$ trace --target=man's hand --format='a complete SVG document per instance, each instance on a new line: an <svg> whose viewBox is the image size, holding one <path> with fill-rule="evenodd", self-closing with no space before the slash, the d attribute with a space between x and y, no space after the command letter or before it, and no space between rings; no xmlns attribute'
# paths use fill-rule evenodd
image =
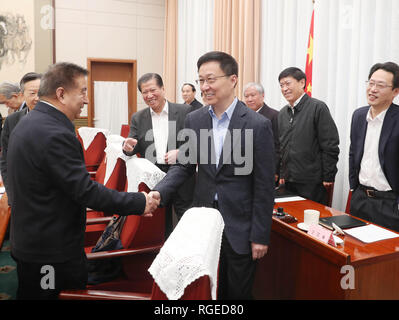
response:
<svg viewBox="0 0 399 320"><path fill-rule="evenodd" d="M333 182L327 182L323 181L323 186L326 187L331 186L335 183Z"/></svg>
<svg viewBox="0 0 399 320"><path fill-rule="evenodd" d="M172 150L166 153L164 157L165 163L171 165L176 163L179 150L175 149L176 150Z"/></svg>
<svg viewBox="0 0 399 320"><path fill-rule="evenodd" d="M153 216L153 212L157 209L160 203L160 195L159 198L154 197L154 194L150 192L150 194L145 193L147 192L142 192L146 197L146 204L144 213L141 215L144 217L151 217Z"/></svg>
<svg viewBox="0 0 399 320"><path fill-rule="evenodd" d="M129 153L132 152L137 143L137 140L133 138L126 138L126 139L123 143L122 149L124 149L122 150Z"/></svg>
<svg viewBox="0 0 399 320"><path fill-rule="evenodd" d="M284 178L280 178L279 180L279 184L282 185L286 184L285 183L285 179Z"/></svg>
<svg viewBox="0 0 399 320"><path fill-rule="evenodd" d="M266 245L258 244L253 242L251 243L252 253L252 259L255 260L260 259L266 254L268 250L268 246Z"/></svg>

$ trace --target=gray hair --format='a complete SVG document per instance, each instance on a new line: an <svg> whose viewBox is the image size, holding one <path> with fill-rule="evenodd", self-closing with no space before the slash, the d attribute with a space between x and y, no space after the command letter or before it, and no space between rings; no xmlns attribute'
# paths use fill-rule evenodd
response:
<svg viewBox="0 0 399 320"><path fill-rule="evenodd" d="M252 82L248 83L244 86L243 91L243 96L245 95L245 91L250 88L253 87L261 94L264 94L264 89L262 85L259 83Z"/></svg>
<svg viewBox="0 0 399 320"><path fill-rule="evenodd" d="M4 82L0 84L0 94L5 96L6 99L10 99L11 98L13 94L17 94L21 92L21 90L18 84L16 84L8 82Z"/></svg>

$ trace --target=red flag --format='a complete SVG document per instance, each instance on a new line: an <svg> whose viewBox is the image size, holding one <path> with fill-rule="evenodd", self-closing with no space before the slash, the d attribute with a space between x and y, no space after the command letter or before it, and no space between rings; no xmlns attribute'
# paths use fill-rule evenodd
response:
<svg viewBox="0 0 399 320"><path fill-rule="evenodd" d="M307 84L305 90L305 91L310 97L312 94L312 74L313 54L313 40L314 14L314 10L313 8L312 14L310 28L308 43L306 63L305 72L307 80Z"/></svg>

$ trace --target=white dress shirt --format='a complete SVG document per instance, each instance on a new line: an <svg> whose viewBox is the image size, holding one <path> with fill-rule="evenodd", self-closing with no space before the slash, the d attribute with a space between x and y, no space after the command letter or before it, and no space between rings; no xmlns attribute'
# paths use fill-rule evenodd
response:
<svg viewBox="0 0 399 320"><path fill-rule="evenodd" d="M165 160L164 157L167 151L168 135L168 101L165 101L164 107L160 114L155 113L150 107L150 111L152 122L154 141L156 152L156 160L158 164L165 164Z"/></svg>
<svg viewBox="0 0 399 320"><path fill-rule="evenodd" d="M364 146L364 151L361 163L359 175L359 181L361 185L372 187L379 191L388 191L392 190L382 170L379 159L378 152L379 141L384 120L387 110L383 111L373 119L371 115L371 107L367 113L367 117L366 119L368 123Z"/></svg>

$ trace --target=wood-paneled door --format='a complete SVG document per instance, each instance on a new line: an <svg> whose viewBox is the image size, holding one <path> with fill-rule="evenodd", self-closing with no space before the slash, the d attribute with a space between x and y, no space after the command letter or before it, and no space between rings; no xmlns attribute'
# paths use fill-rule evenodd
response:
<svg viewBox="0 0 399 320"><path fill-rule="evenodd" d="M94 81L123 81L128 83L128 117L125 124L129 124L132 114L137 111L137 61L135 60L112 59L88 58L87 63L89 72L88 79L88 94L89 102L87 112L87 126L94 127L95 112L94 89Z"/></svg>

